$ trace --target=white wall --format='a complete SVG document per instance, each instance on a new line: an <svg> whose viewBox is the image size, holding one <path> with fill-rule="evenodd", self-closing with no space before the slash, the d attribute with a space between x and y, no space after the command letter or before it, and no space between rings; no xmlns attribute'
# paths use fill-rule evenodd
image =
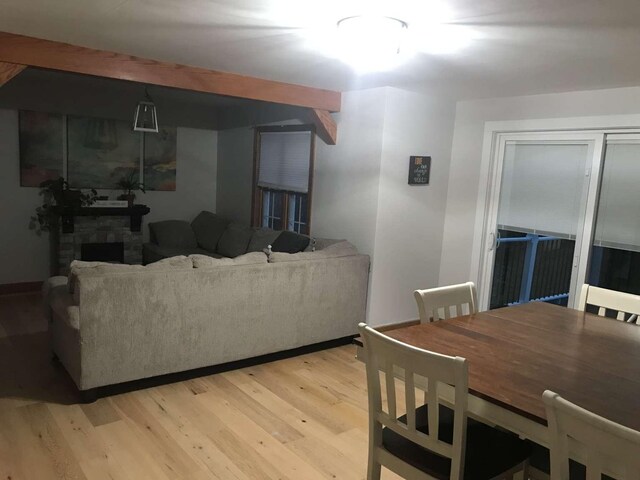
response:
<svg viewBox="0 0 640 480"><path fill-rule="evenodd" d="M338 145L330 146L317 139L311 217L311 235L316 237L348 239L361 252L372 256L368 322L377 325L416 319L418 315L412 294L413 290L437 285L439 271L450 153L455 109L455 102L392 88L378 88L343 93L341 112L334 115L338 128ZM219 132L217 212L242 223L250 222L253 152L253 130L240 128ZM432 155L432 180L429 186L408 186L409 159L410 155Z"/></svg>
<svg viewBox="0 0 640 480"><path fill-rule="evenodd" d="M344 93L342 112L336 116L338 127L338 145L328 146L320 141L317 145L312 216L312 234L319 237L346 238L357 246L359 250L372 256L369 300L368 323L378 325L417 319L417 312L412 293L416 288L426 288L437 285L439 268L451 142L455 108L454 102L392 88L382 88ZM429 186L408 186L409 159L411 155L432 155L431 181Z"/></svg>
<svg viewBox="0 0 640 480"><path fill-rule="evenodd" d="M318 139L316 143L316 150L311 218L311 233L314 237L347 239L357 247L359 251L373 256L376 234L376 224L385 109L388 89L380 88L348 92L343 93L341 113L334 115L338 128L337 145L331 146Z"/></svg>
<svg viewBox="0 0 640 480"><path fill-rule="evenodd" d="M384 127L383 144L376 226L375 249L370 291L370 323L376 325L416 319L417 312L412 290L437 286L439 274L451 145L453 132L455 106L453 101L396 89L388 89ZM411 155L432 157L430 184L423 186L408 186L409 159Z"/></svg>
<svg viewBox="0 0 640 480"><path fill-rule="evenodd" d="M640 113L640 87L586 91L480 100L459 102L457 106L451 158L451 164L444 231L444 236L439 283L445 285L469 280L471 269L471 253L474 236L482 232L473 232L480 181L484 186L486 179L480 179L480 169L485 121L498 121L616 115Z"/></svg>
<svg viewBox="0 0 640 480"><path fill-rule="evenodd" d="M39 237L28 228L30 218L41 201L36 187L20 187L18 132L18 114L16 110L0 109L0 223L3 227L3 232L0 236L0 284L40 281L49 276L49 254L48 233ZM175 192L151 192L138 194L137 202L147 204L152 212L144 218L143 231L148 236L147 222L173 218L190 220L203 209L214 211L216 206L217 144L217 132L209 130L178 128L177 143L177 188ZM113 199L119 192L113 191L109 193Z"/></svg>

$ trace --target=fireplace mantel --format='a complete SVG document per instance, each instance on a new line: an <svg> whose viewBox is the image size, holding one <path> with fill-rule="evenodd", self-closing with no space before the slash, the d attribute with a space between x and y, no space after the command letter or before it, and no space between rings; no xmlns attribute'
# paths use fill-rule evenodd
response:
<svg viewBox="0 0 640 480"><path fill-rule="evenodd" d="M88 216L92 217L107 216L118 216L130 218L130 230L133 232L141 232L142 217L150 212L150 208L145 205L134 205L131 207L85 207L77 208L53 207L52 212L60 218L62 233L74 233L75 225L74 218L80 216Z"/></svg>

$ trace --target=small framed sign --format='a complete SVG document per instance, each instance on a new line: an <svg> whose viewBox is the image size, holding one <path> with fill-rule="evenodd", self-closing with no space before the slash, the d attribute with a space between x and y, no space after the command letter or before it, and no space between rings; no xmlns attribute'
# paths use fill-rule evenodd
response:
<svg viewBox="0 0 640 480"><path fill-rule="evenodd" d="M410 160L408 182L409 185L428 185L430 177L431 157L429 156L410 156Z"/></svg>

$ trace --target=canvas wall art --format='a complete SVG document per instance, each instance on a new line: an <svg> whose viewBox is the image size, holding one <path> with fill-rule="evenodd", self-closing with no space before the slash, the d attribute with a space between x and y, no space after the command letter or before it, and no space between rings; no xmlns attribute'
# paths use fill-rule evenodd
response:
<svg viewBox="0 0 640 480"><path fill-rule="evenodd" d="M29 111L19 111L20 179L20 185L27 187L38 187L43 181L60 178L63 173L63 115Z"/></svg>
<svg viewBox="0 0 640 480"><path fill-rule="evenodd" d="M129 176L132 171L139 171L140 159L141 134L132 131L130 123L121 121L87 117L67 116L67 122L68 182L74 188L116 189L116 183L123 177Z"/></svg>
<svg viewBox="0 0 640 480"><path fill-rule="evenodd" d="M177 131L176 127L160 127L158 133L144 133L144 175L143 179L146 190L171 191L176 191L176 157Z"/></svg>

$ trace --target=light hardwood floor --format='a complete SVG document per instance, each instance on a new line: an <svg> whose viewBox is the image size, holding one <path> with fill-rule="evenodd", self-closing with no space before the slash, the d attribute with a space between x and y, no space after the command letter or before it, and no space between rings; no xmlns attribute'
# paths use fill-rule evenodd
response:
<svg viewBox="0 0 640 480"><path fill-rule="evenodd" d="M36 294L0 296L0 480L97 479L172 479L269 480L364 479L366 475L367 441L367 395L363 364L354 359L355 347L346 346L261 365L109 397L87 405L78 404L71 382L61 368L51 362L45 320ZM383 479L400 478L384 470Z"/></svg>

